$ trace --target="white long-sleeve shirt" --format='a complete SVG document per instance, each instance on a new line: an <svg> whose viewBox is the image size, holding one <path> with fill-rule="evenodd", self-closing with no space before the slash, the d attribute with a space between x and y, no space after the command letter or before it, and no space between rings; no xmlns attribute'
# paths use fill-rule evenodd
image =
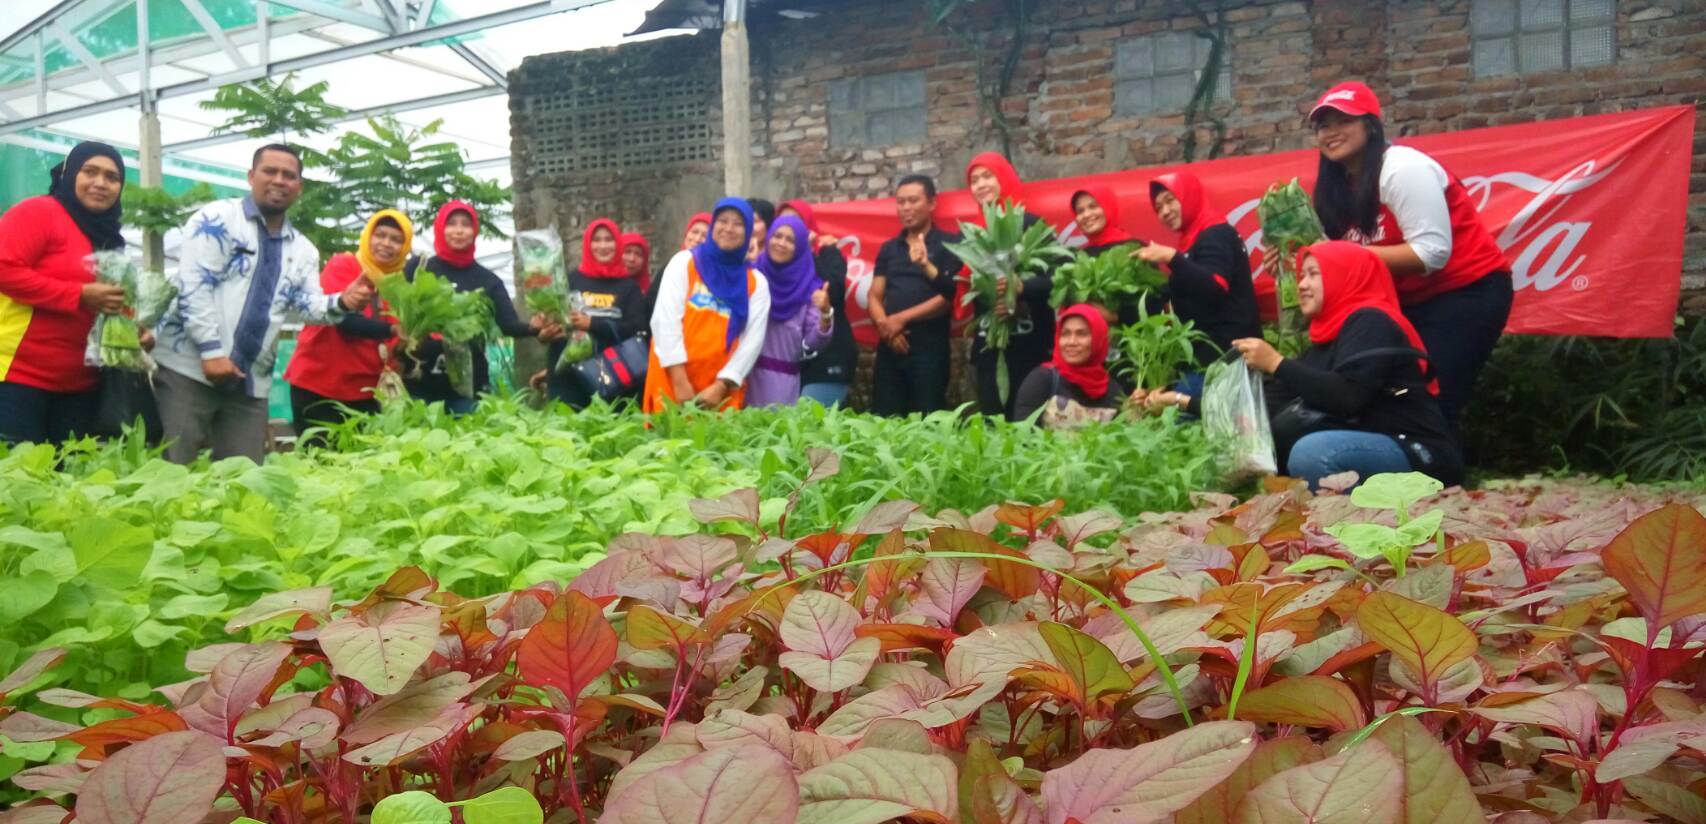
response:
<svg viewBox="0 0 1706 824"><path fill-rule="evenodd" d="M693 254L689 251L677 252L666 266L656 286L655 308L651 320L652 344L660 365L665 368L687 363L688 355L682 326L689 300L693 300L697 306L713 307L727 317L727 311L701 281L690 295L688 288L688 268ZM718 378L741 385L756 364L764 342L770 306L770 296L766 279L754 269L750 269L756 285L750 296L745 327Z"/></svg>
<svg viewBox="0 0 1706 824"><path fill-rule="evenodd" d="M1412 248L1430 275L1443 269L1451 258L1453 247L1452 218L1445 191L1451 180L1446 170L1432 157L1408 146L1391 145L1384 154L1379 184L1380 203L1389 210L1403 241ZM1378 245L1383 239L1377 238L1372 242Z"/></svg>
<svg viewBox="0 0 1706 824"><path fill-rule="evenodd" d="M202 207L185 225L175 280L180 295L157 326L158 345L152 354L160 365L195 381L207 383L201 366L204 360L230 357L245 374L244 391L251 398L266 398L270 389L280 328L286 320L322 324L335 323L343 315L337 296L327 296L320 287L320 259L316 247L287 221L277 236L267 232L260 212L250 197L212 202Z"/></svg>

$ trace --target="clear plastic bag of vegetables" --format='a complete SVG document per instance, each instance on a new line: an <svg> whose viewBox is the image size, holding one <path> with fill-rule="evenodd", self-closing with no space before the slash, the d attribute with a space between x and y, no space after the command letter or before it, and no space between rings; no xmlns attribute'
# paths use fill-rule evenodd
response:
<svg viewBox="0 0 1706 824"><path fill-rule="evenodd" d="M1227 445L1231 462L1230 475L1235 478L1274 474L1277 470L1274 443L1269 422L1261 374L1249 368L1238 352L1230 352L1207 368L1202 398L1200 402L1204 430Z"/></svg>
<svg viewBox="0 0 1706 824"><path fill-rule="evenodd" d="M99 315L91 330L85 350L85 363L90 366L119 368L147 372L153 372L154 362L141 347L140 328L151 328L160 320L177 294L176 286L161 273L146 270L122 250L96 252L86 259L98 282L122 286L125 291L125 308L119 315Z"/></svg>
<svg viewBox="0 0 1706 824"><path fill-rule="evenodd" d="M554 366L556 374L567 374L577 364L593 356L596 347L592 338L586 331L571 328L568 333L565 347ZM570 314L585 312L585 307L579 291L569 293L569 302Z"/></svg>
<svg viewBox="0 0 1706 824"><path fill-rule="evenodd" d="M565 320L568 308L568 291L561 239L554 228L518 232L516 236L517 260L521 268L523 300L530 313L543 316L552 323L562 324Z"/></svg>

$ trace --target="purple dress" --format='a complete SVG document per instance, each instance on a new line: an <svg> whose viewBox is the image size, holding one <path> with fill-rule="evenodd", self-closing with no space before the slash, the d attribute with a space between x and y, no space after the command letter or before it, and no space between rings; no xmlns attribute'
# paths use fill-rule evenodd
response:
<svg viewBox="0 0 1706 824"><path fill-rule="evenodd" d="M745 406L750 407L796 404L801 396L800 363L806 349L815 349L824 346L832 337L831 332L821 331L818 310L808 302L785 322L770 320L757 364L748 376L746 385Z"/></svg>

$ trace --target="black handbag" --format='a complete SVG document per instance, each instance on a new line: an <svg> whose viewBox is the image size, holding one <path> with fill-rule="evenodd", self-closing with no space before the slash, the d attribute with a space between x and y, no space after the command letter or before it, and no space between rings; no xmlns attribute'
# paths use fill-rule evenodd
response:
<svg viewBox="0 0 1706 824"><path fill-rule="evenodd" d="M115 438L121 436L125 427L136 427L140 419L147 444L157 444L164 435L150 376L144 372L133 370L106 367L100 369L99 402L91 434L104 438Z"/></svg>
<svg viewBox="0 0 1706 824"><path fill-rule="evenodd" d="M1344 418L1310 407L1302 397L1293 399L1270 417L1270 427L1276 446L1280 447L1282 454L1304 437L1314 432L1333 430L1358 430L1362 428L1357 418ZM1413 347L1377 347L1353 354L1336 365L1340 367L1361 360L1377 357L1408 355L1427 362L1427 354ZM1382 392L1396 397L1410 391L1405 387L1387 387ZM1424 381L1431 380L1431 363L1423 373Z"/></svg>
<svg viewBox="0 0 1706 824"><path fill-rule="evenodd" d="M589 397L598 397L608 402L626 396L637 394L645 383L649 359L649 339L643 335L636 335L604 349L572 366L569 373L570 379L576 381Z"/></svg>

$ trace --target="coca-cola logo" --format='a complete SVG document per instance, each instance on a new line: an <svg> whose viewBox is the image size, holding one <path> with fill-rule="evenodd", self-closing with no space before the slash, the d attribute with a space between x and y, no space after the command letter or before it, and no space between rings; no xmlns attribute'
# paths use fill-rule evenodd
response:
<svg viewBox="0 0 1706 824"><path fill-rule="evenodd" d="M1576 252L1593 225L1592 220L1560 220L1558 215L1575 195L1609 176L1624 161L1620 159L1596 173L1597 161L1589 159L1580 163L1556 179L1550 179L1522 172L1507 172L1465 178L1462 183L1477 208L1485 212L1497 184L1509 185L1533 195L1514 215L1495 239L1510 258L1514 288L1546 292L1569 280L1576 290L1588 288L1587 276L1573 277L1588 259L1588 254Z"/></svg>

